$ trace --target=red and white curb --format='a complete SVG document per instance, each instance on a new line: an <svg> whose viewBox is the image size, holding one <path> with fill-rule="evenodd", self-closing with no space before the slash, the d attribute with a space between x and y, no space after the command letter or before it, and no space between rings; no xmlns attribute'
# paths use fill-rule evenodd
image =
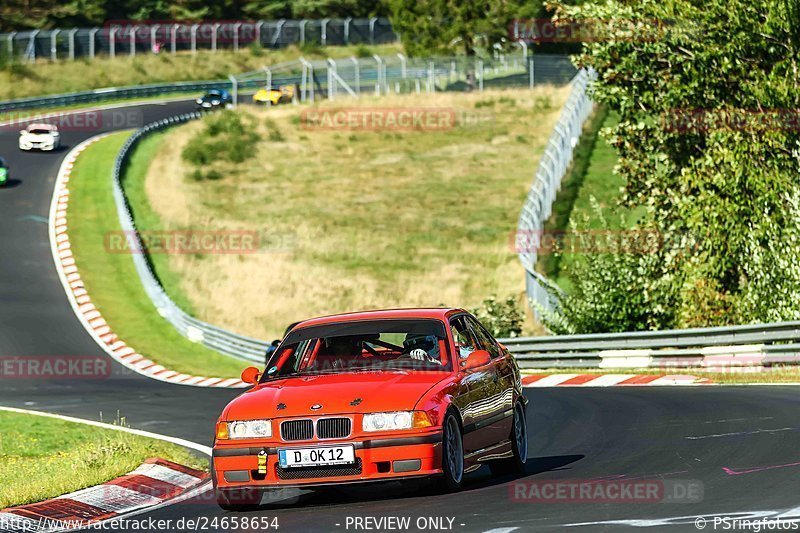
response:
<svg viewBox="0 0 800 533"><path fill-rule="evenodd" d="M68 231L67 211L70 192L68 186L71 172L78 157L88 146L109 135L108 133L93 137L75 147L64 159L57 176L50 210L49 223L50 244L57 271L73 310L85 328L102 349L112 358L130 370L147 377L171 383L203 387L244 388L247 384L236 378L220 378L197 376L176 372L158 364L138 353L115 334L92 302L82 280L72 252Z"/></svg>
<svg viewBox="0 0 800 533"><path fill-rule="evenodd" d="M688 375L672 375L600 374L530 374L522 376L522 383L524 387L538 388L551 387L599 387L622 386L675 386L708 385L712 383L709 379Z"/></svg>
<svg viewBox="0 0 800 533"><path fill-rule="evenodd" d="M122 516L138 510L162 504L191 492L203 485L207 485L210 478L206 473L160 459L149 459L137 469L126 475L103 484L81 490L46 501L7 509L0 511L0 531L13 533L20 532L61 532L84 528L92 524Z"/></svg>

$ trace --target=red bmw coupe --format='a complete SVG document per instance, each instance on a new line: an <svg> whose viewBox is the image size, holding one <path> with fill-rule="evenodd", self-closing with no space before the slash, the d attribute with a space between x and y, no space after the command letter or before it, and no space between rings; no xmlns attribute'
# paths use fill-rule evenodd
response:
<svg viewBox="0 0 800 533"><path fill-rule="evenodd" d="M523 471L527 457L526 400L522 393L520 373L516 361L469 312L459 309L406 309L355 313L318 318L299 323L288 333L271 357L263 373L253 367L244 370L241 379L255 386L228 404L217 422L212 471L219 506L229 510L244 510L259 505L263 490L288 486L309 488L348 483L358 483L437 476L444 490L459 490L465 474L488 462L493 472Z"/></svg>

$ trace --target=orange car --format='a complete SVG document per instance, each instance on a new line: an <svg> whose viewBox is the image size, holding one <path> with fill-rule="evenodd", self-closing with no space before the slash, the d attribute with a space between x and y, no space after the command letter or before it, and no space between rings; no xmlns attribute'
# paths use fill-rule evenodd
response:
<svg viewBox="0 0 800 533"><path fill-rule="evenodd" d="M488 462L493 472L522 471L527 458L526 401L522 393L520 373L516 361L473 316L461 309L415 309L365 312L324 317L299 323L288 333L270 359L264 373L253 367L244 370L241 379L255 386L228 404L217 422L212 473L218 504L226 510L244 510L258 506L266 489L288 487L312 488L337 484L393 480L436 476L446 490L459 490L465 474Z"/></svg>

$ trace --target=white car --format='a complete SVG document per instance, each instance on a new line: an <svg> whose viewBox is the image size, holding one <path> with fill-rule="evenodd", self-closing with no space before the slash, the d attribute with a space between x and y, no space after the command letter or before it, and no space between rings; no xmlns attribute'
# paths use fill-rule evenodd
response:
<svg viewBox="0 0 800 533"><path fill-rule="evenodd" d="M20 131L19 144L19 149L25 151L34 150L51 151L57 149L60 145L60 136L57 126L43 123L32 123L26 128Z"/></svg>

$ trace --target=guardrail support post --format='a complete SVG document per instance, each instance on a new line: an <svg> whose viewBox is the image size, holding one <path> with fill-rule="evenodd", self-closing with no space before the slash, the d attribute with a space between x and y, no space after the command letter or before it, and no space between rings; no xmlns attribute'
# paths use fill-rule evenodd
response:
<svg viewBox="0 0 800 533"><path fill-rule="evenodd" d="M57 29L53 29L50 34L50 45L51 61L57 61L57 37L61 30Z"/></svg>

